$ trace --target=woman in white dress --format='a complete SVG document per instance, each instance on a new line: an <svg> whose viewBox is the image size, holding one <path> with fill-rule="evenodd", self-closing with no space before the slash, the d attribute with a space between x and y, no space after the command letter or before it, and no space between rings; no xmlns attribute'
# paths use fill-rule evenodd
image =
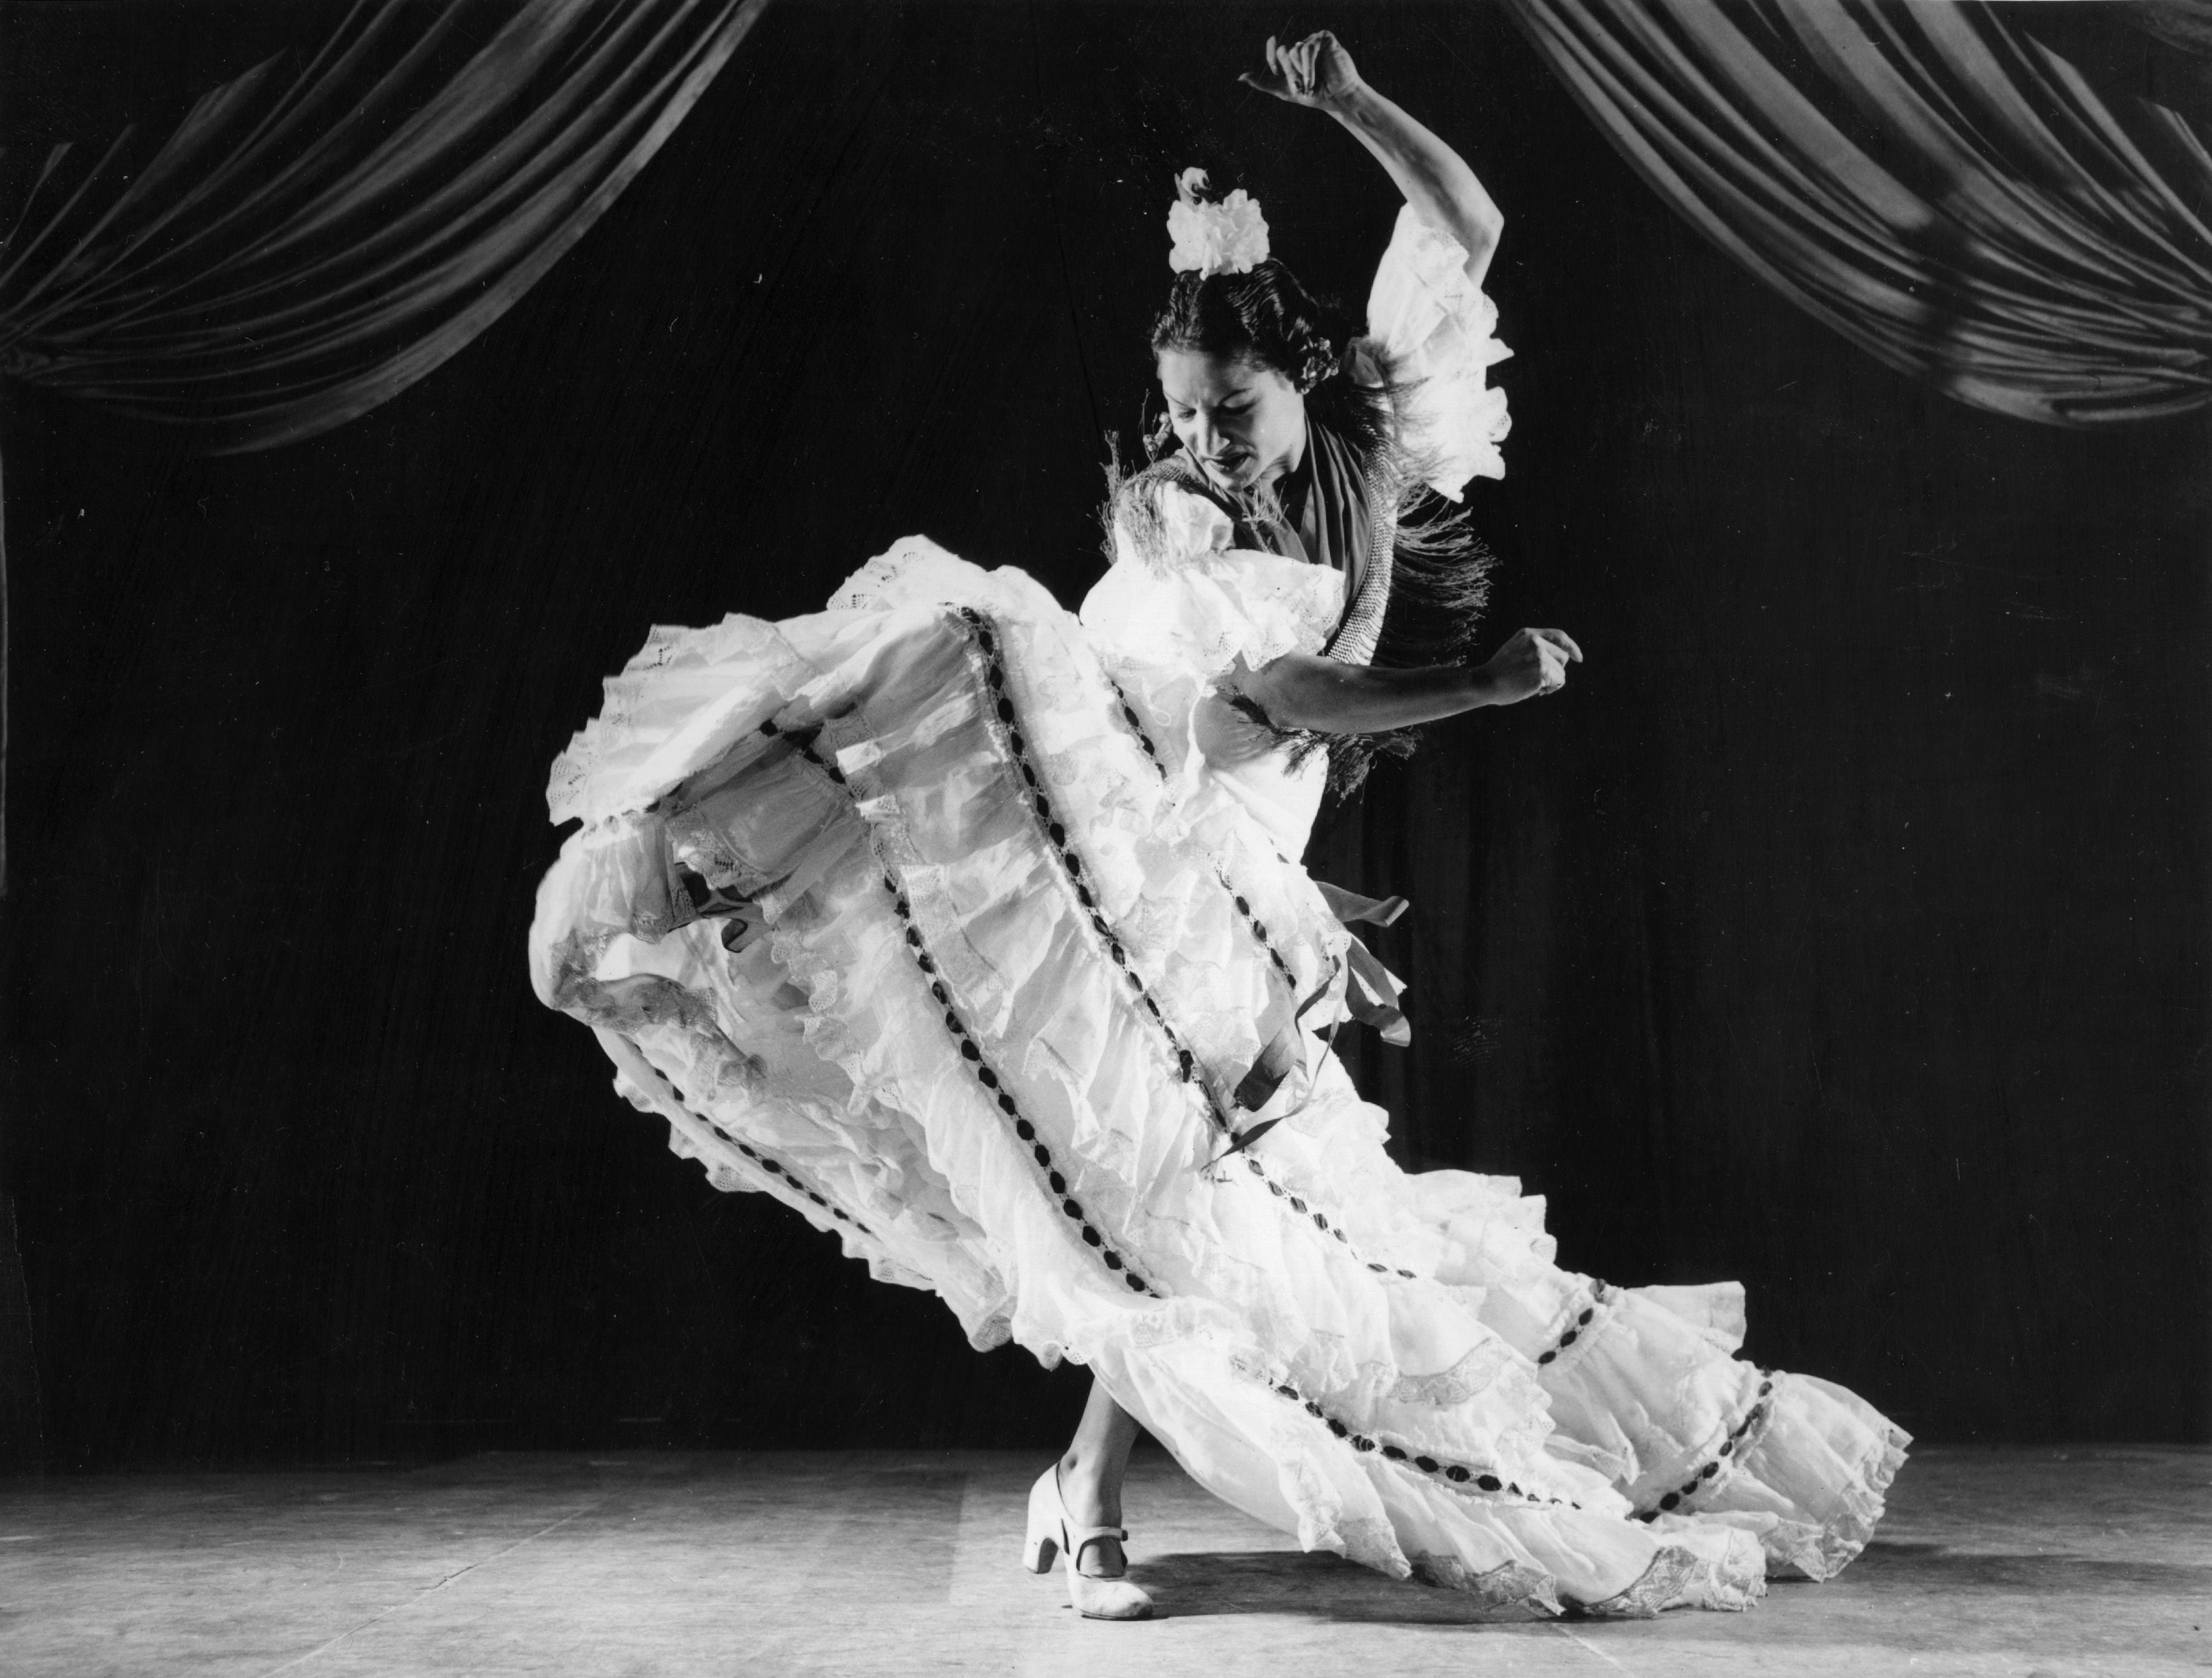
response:
<svg viewBox="0 0 2212 1678"><path fill-rule="evenodd" d="M1358 336L1338 328L1267 251L1265 221L1243 193L1207 203L1194 171L1170 219L1179 278L1153 336L1170 446L1112 500L1113 566L1073 620L1019 571L983 572L915 537L867 565L814 617L655 631L554 770L552 815L583 821L541 888L531 954L540 997L592 1027L632 1103L660 1117L718 1186L777 1196L887 1279L935 1290L980 1348L1007 1342L1092 1369L1095 1389L1076 1441L1034 1488L1025 1560L1040 1572L1062 1558L1073 1602L1094 1618L1143 1618L1152 1603L1123 1574L1119 1481L1140 1424L1204 1486L1311 1548L1467 1591L1502 1617L1749 1605L1771 1568L1826 1578L1863 1546L1906 1439L1842 1388L1741 1363L1741 1288L1619 1288L1556 1268L1538 1202L1508 1178L1398 1170L1384 1151L1385 1115L1360 1100L1328 1043L1344 1019L1394 1025L1395 986L1345 925L1383 910L1312 881L1297 864L1333 759L1348 781L1373 739L1469 709L1557 691L1580 651L1559 631L1522 630L1481 666L1460 662L1482 593L1480 558L1435 502L1502 469L1494 312L1480 289L1501 219L1464 161L1361 80L1325 33L1267 53L1261 89L1334 115L1379 159L1407 198Z"/></svg>

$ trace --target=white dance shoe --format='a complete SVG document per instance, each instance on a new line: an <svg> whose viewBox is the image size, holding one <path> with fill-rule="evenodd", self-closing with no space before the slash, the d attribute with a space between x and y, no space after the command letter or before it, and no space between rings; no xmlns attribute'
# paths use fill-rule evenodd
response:
<svg viewBox="0 0 2212 1678"><path fill-rule="evenodd" d="M1108 1537L1126 1544L1127 1530L1111 1526L1077 1527L1069 1519L1059 1487L1059 1464L1054 1462L1033 1486L1029 1498L1024 1566L1036 1575L1051 1572L1056 1554L1064 1556L1071 1604L1085 1618L1115 1620L1148 1620L1154 1611L1152 1599L1142 1589L1123 1578L1103 1578L1083 1574L1079 1565L1085 1547Z"/></svg>

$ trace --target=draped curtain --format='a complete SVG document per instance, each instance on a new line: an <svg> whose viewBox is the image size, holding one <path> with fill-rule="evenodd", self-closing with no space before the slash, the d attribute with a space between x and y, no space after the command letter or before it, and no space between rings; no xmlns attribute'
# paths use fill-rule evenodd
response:
<svg viewBox="0 0 2212 1678"><path fill-rule="evenodd" d="M215 452L264 449L315 435L371 409L435 369L502 314L593 224L687 114L763 9L766 0L468 0L427 7L398 0L361 0L301 66L272 58L202 96L165 142L148 146L130 129L91 156L64 142L41 157L0 159L0 373L188 432ZM5 797L5 548L0 544L0 812ZM0 827L0 890L4 890L4 828Z"/></svg>
<svg viewBox="0 0 2212 1678"><path fill-rule="evenodd" d="M759 13L765 0L549 0L430 7L358 4L305 68L287 77L274 59L206 94L149 160L137 157L130 130L81 167L70 144L57 146L31 176L0 256L0 372L159 422L189 426L218 451L264 448L313 435L370 409L435 368L502 313L591 226L683 119Z"/></svg>
<svg viewBox="0 0 2212 1678"><path fill-rule="evenodd" d="M1868 0L1504 0L1525 33L1625 158L1689 221L1760 279L1891 366L1979 408L2043 423L2085 427L2159 419L2212 404L2212 154L2181 115L2144 100L2108 105L2075 67L1984 3L1899 5Z"/></svg>

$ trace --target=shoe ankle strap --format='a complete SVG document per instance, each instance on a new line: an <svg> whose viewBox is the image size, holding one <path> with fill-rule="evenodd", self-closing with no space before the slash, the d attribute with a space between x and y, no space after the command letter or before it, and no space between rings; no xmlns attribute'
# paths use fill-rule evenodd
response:
<svg viewBox="0 0 2212 1678"><path fill-rule="evenodd" d="M1079 1562L1083 1549L1088 1545L1108 1537L1126 1544L1128 1536L1126 1529L1112 1526L1081 1528L1070 1525L1064 1529L1063 1536L1065 1546L1070 1555Z"/></svg>

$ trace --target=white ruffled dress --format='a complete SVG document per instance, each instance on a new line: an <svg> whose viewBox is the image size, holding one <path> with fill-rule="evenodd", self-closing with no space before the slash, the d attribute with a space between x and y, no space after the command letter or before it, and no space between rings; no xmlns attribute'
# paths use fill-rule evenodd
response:
<svg viewBox="0 0 2212 1678"><path fill-rule="evenodd" d="M1772 1569L1827 1577L1865 1543L1907 1439L1862 1400L1832 1384L1743 1363L1740 1287L1620 1288L1557 1268L1538 1200L1506 1178L1400 1171L1384 1152L1386 1115L1362 1100L1321 1035L1342 1014L1350 937L1299 863L1320 781L1220 696L1238 671L1324 644L1344 606L1339 572L1229 546L1229 521L1199 496L1180 495L1140 540L1129 530L1078 621L1018 570L981 571L915 537L862 569L817 616L655 631L554 770L554 820L581 819L540 890L530 954L539 995L591 1026L617 1067L616 1086L721 1187L777 1197L884 1279L936 1291L980 1348L1006 1342L1085 1364L1202 1485L1310 1548L1469 1592L1500 1617L1748 1606ZM1472 475L1498 476L1505 409L1483 373L1505 354L1457 246L1407 213L1377 276L1369 313L1374 348L1412 388L1402 418L1451 494ZM1296 1063L1258 1112L1238 1108L1236 1091L1272 1042ZM1273 1118L1273 1128L1238 1152L1229 1138Z"/></svg>

